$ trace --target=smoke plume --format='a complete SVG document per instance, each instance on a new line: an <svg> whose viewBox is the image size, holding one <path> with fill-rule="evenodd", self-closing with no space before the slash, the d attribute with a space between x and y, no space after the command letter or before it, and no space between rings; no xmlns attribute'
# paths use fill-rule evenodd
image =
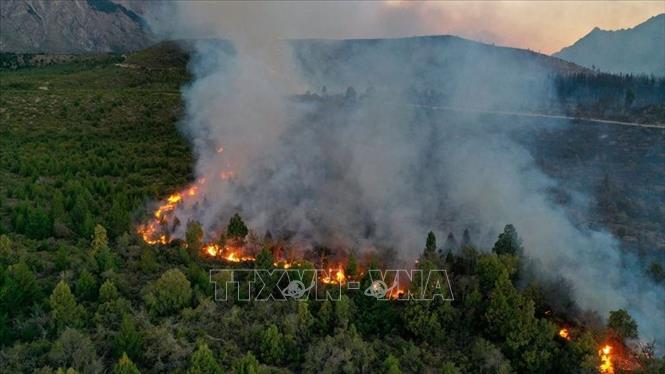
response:
<svg viewBox="0 0 665 374"><path fill-rule="evenodd" d="M439 238L470 228L475 242L482 248L489 248L505 223L513 223L522 237L525 253L544 276L566 278L573 286L572 293L578 305L606 315L611 309L626 308L638 321L642 338L665 344L665 292L645 277L633 257L621 251L618 242L609 233L581 228L570 219L565 210L551 201L545 192L559 184L540 170L528 150L511 138L511 132L556 125L535 119L527 124L512 123L510 119L463 112L447 112L421 106L417 98L439 95L450 106L460 108L515 109L524 104L548 106L552 93L546 82L547 70L536 58L525 60L513 51L496 51L453 38L440 39L349 42L312 40L291 42L284 40L306 20L323 28L331 23L326 18L300 13L297 7L282 7L272 4L264 8L231 3L214 10L174 4L175 19L154 26L168 37L212 37L220 39L196 41L190 67L194 80L182 90L187 112L181 124L183 132L190 138L196 153L196 175L202 183L200 198L176 208L180 221L197 220L208 233L219 233L236 211L259 233L268 230L303 243L317 243L354 249L393 248L403 260L412 260L420 254L427 231L433 230ZM182 224L173 235L182 236L185 228ZM294 98L308 90L317 93Z"/></svg>

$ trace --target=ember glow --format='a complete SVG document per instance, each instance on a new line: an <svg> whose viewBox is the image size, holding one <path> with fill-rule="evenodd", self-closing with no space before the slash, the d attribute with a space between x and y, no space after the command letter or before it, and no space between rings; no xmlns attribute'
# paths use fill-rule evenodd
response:
<svg viewBox="0 0 665 374"><path fill-rule="evenodd" d="M232 249L227 249L227 251L223 254L222 258L227 261L236 263L241 262L254 261L255 259L254 257L250 256L244 255L242 250L240 249L230 248Z"/></svg>
<svg viewBox="0 0 665 374"><path fill-rule="evenodd" d="M245 254L244 248L230 245L224 246L214 243L208 243L203 246L202 254L209 258L220 258L226 261L235 263L253 261L256 259L252 256Z"/></svg>
<svg viewBox="0 0 665 374"><path fill-rule="evenodd" d="M236 174L232 171L221 171L219 175L221 180L223 181L227 181L232 179L235 175Z"/></svg>
<svg viewBox="0 0 665 374"><path fill-rule="evenodd" d="M204 247L204 253L208 255L209 256L215 257L220 251L220 249L218 245L214 244L209 244L205 246Z"/></svg>
<svg viewBox="0 0 665 374"><path fill-rule="evenodd" d="M561 328L558 333L558 335L562 338L566 340L571 340L569 330L566 328Z"/></svg>
<svg viewBox="0 0 665 374"><path fill-rule="evenodd" d="M615 373L614 368L612 361L612 357L611 355L612 347L608 343L599 350L598 354L601 360L601 364L599 367L599 371L602 373L611 374Z"/></svg>
<svg viewBox="0 0 665 374"><path fill-rule="evenodd" d="M339 265L336 270L333 268L328 269L327 273L321 278L321 282L327 284L346 284L347 278L341 265Z"/></svg>
<svg viewBox="0 0 665 374"><path fill-rule="evenodd" d="M407 293L406 292L404 289L400 288L396 288L389 291L388 297L391 299L398 299Z"/></svg>

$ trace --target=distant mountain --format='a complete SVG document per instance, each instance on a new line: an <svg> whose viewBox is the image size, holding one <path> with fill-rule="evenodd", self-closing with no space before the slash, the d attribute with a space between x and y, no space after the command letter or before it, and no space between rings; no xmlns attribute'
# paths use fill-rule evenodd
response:
<svg viewBox="0 0 665 374"><path fill-rule="evenodd" d="M0 52L10 52L33 53L42 52L55 53L100 52L122 52L141 49L151 45L154 41L142 16L138 14L146 7L140 1L132 0L69 0L63 1L41 0L0 0Z"/></svg>
<svg viewBox="0 0 665 374"><path fill-rule="evenodd" d="M613 31L602 30L596 27L588 34L569 47L564 48L554 56L588 67L595 67L602 71L613 73L654 74L660 76L665 76L665 12L648 20L632 28Z"/></svg>

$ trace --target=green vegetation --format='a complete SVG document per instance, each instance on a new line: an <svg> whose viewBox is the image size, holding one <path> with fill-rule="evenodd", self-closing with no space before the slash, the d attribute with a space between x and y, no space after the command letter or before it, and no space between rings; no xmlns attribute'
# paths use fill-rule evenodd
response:
<svg viewBox="0 0 665 374"><path fill-rule="evenodd" d="M187 78L180 56L172 51L172 65L161 60L152 64L161 54L154 49L123 60L124 68L115 59L0 72L0 329L0 372L16 373L165 372L193 373L334 372L441 373L586 372L597 365L597 347L608 335L630 340L636 333L635 321L624 311L612 312L608 328L586 329L568 321L574 333L572 342L558 337L555 322L566 322L566 315L552 316L543 285L531 284L525 290L517 289L521 249L516 228L507 226L492 253L474 248L466 232L463 246L447 253L439 252L433 232L413 247L426 245L418 266L423 269L444 268L448 270L455 300L419 302L378 301L347 290L338 302L213 302L214 292L207 279L212 264L190 249L202 245L201 226L190 222L186 240L152 248L141 241L132 228L149 202L163 197L192 180L190 148L174 127L182 109L178 89ZM228 224L228 237L260 242L259 265L271 267L273 249L285 244L268 236L262 241L255 238L237 214ZM379 255L367 260L351 256L346 266L348 276L380 265ZM659 372L663 362L638 352L644 372ZM306 260L300 268L312 268ZM370 284L364 275L360 284Z"/></svg>
<svg viewBox="0 0 665 374"><path fill-rule="evenodd" d="M242 239L249 233L248 229L244 223L241 217L236 213L230 220L227 230L227 234L229 238Z"/></svg>

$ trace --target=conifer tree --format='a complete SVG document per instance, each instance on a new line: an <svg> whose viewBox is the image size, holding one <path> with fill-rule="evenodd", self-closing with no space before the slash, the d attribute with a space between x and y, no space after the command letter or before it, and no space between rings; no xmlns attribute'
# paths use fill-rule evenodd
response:
<svg viewBox="0 0 665 374"><path fill-rule="evenodd" d="M57 329L61 329L65 327L78 327L82 325L83 308L77 304L76 300L69 287L62 279L56 286L49 299L49 303L51 308L51 314Z"/></svg>
<svg viewBox="0 0 665 374"><path fill-rule="evenodd" d="M199 344L196 350L192 356L191 362L191 366L188 372L190 374L219 374L223 373L221 368L215 359L212 352L206 344Z"/></svg>
<svg viewBox="0 0 665 374"><path fill-rule="evenodd" d="M125 352L122 356L118 361L114 369L113 374L142 374L138 368L127 355Z"/></svg>

